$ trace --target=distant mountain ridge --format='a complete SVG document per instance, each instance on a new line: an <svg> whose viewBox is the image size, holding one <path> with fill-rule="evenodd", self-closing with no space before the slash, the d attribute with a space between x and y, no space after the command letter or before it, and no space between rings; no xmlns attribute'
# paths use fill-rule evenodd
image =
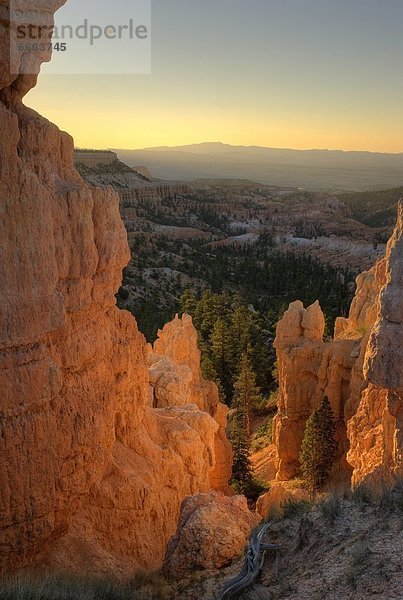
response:
<svg viewBox="0 0 403 600"><path fill-rule="evenodd" d="M114 150L121 160L132 166L146 163L156 177L167 179L227 178L248 179L272 185L301 187L314 190L335 191L359 191L371 189L375 190L403 186L403 153L394 154L362 151L322 150L321 149L301 150L252 146L234 146L218 142L206 142L204 143L173 147L166 146L136 150Z"/></svg>
<svg viewBox="0 0 403 600"><path fill-rule="evenodd" d="M270 153L291 152L297 154L314 154L323 153L337 155L335 154L346 155L357 155L398 156L403 157L403 152L397 153L378 152L361 150L347 150L320 148L302 149L295 149L286 147L282 148L251 145L233 145L221 142L202 142L199 143L175 146L166 146L147 147L140 149L135 149L135 151L141 150L150 151L180 151L196 153L202 153L215 152L220 153L228 151L234 153L245 150L257 151L263 153Z"/></svg>

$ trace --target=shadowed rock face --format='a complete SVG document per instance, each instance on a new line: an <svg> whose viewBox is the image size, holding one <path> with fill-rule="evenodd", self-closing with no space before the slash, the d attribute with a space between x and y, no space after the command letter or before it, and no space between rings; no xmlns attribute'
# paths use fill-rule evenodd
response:
<svg viewBox="0 0 403 600"><path fill-rule="evenodd" d="M376 483L402 473L402 459L403 437L402 431L403 367L403 257L402 223L403 205L400 203L396 227L387 247L386 256L370 270L357 277L357 288L348 319L340 318L336 321L334 340L330 342L323 342L324 321L322 312L317 302L305 310L301 302L292 303L277 327L276 347L278 360L280 389L279 412L275 418L273 439L276 449L276 479L287 480L297 475L299 466L298 456L307 418L326 395L329 399L338 422L339 460L335 466L333 476L344 479L349 478L352 466L352 481L354 485L364 481Z"/></svg>
<svg viewBox="0 0 403 600"><path fill-rule="evenodd" d="M364 369L365 374L368 380L375 385L403 392L403 260L403 209L401 204L398 213L398 221L387 248L386 274L385 272L386 283L379 296L379 309L376 322L371 334L367 348Z"/></svg>
<svg viewBox="0 0 403 600"><path fill-rule="evenodd" d="M111 573L123 576L131 574L135 568L155 568L161 565L167 542L175 530L181 501L186 496L210 490L210 477L215 464L216 420L196 406L165 409L150 408L147 348L132 316L115 308L115 294L120 285L122 269L130 259L117 193L87 186L73 168L73 139L21 103L24 95L36 82L36 76L10 75L7 70L8 48L2 43L0 97L0 250L0 572L9 572L30 565L94 574ZM62 2L37 2L25 2L35 16L51 23L54 11ZM7 35L8 3L0 2L1 17ZM48 56L38 58L38 67Z"/></svg>

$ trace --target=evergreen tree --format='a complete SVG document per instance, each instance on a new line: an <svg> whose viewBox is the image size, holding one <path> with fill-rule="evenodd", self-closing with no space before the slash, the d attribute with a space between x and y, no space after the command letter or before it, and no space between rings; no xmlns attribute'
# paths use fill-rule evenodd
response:
<svg viewBox="0 0 403 600"><path fill-rule="evenodd" d="M251 431L251 421L253 409L263 401L259 390L256 386L256 377L251 365L247 351L242 354L239 376L234 386L234 390L233 407L235 408L238 422L245 432L247 441L249 446Z"/></svg>
<svg viewBox="0 0 403 600"><path fill-rule="evenodd" d="M198 303L197 299L195 295L191 289L185 289L180 299L180 305L182 312L193 316L195 312Z"/></svg>
<svg viewBox="0 0 403 600"><path fill-rule="evenodd" d="M250 323L251 319L250 314L246 306L237 306L233 312L231 318L230 332L231 338L231 356L232 366L235 371L239 371L242 354L247 350L251 342L250 329Z"/></svg>
<svg viewBox="0 0 403 600"><path fill-rule="evenodd" d="M233 405L235 409L231 429L231 440L233 448L233 474L232 479L239 491L248 495L254 490L254 493L259 493L259 484L254 479L250 458L251 420L253 407L262 400L255 382L255 374L252 368L247 352L243 352L241 359L240 370L238 378L234 386L234 394Z"/></svg>
<svg viewBox="0 0 403 600"><path fill-rule="evenodd" d="M208 289L197 304L194 315L194 320L195 326L200 333L203 339L207 340L211 335L217 320L225 318L227 310L225 304L224 295L214 294Z"/></svg>
<svg viewBox="0 0 403 600"><path fill-rule="evenodd" d="M212 364L224 390L226 401L230 403L232 395L232 375L230 363L230 356L231 342L229 330L227 324L223 319L219 318L216 322L213 328L210 339L211 357Z"/></svg>
<svg viewBox="0 0 403 600"><path fill-rule="evenodd" d="M249 441L244 424L244 419L242 413L237 412L233 418L231 432L231 439L233 450L233 461L232 480L235 484L239 492L244 493L250 487L253 482L253 473L250 458Z"/></svg>
<svg viewBox="0 0 403 600"><path fill-rule="evenodd" d="M212 381L216 384L219 392L220 400L223 401L225 400L225 395L223 387L211 360L207 353L208 352L202 352L201 363L201 369L203 377L207 380Z"/></svg>
<svg viewBox="0 0 403 600"><path fill-rule="evenodd" d="M304 436L301 447L300 454L301 471L307 488L313 497L323 486L328 478L330 470L337 454L338 445L335 436L337 427L335 417L328 398L324 397L320 408L314 411L307 421Z"/></svg>

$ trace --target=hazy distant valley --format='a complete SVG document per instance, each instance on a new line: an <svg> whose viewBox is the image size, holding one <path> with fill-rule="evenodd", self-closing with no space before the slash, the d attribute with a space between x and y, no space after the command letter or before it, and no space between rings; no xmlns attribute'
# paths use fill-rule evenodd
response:
<svg viewBox="0 0 403 600"><path fill-rule="evenodd" d="M356 191L379 190L402 185L403 177L403 153L397 154L319 150L298 150L257 147L235 146L219 143L204 143L185 146L148 148L137 150L116 150L120 159L130 166L146 164L155 176L166 179L184 179L211 178L248 179L271 185L300 187L312 190L333 191L331 192L351 190Z"/></svg>

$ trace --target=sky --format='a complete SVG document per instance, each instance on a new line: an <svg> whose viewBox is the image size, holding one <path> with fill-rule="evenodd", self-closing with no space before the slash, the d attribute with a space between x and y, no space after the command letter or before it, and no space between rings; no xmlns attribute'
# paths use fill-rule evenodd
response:
<svg viewBox="0 0 403 600"><path fill-rule="evenodd" d="M49 65L45 65L37 87L28 94L24 102L72 134L78 147L95 148L136 148L218 141L230 144L296 148L320 148L390 152L403 152L403 0L152 0L152 73L145 75L53 75ZM125 10L128 17L131 3L127 0ZM111 44L108 61L114 51Z"/></svg>

